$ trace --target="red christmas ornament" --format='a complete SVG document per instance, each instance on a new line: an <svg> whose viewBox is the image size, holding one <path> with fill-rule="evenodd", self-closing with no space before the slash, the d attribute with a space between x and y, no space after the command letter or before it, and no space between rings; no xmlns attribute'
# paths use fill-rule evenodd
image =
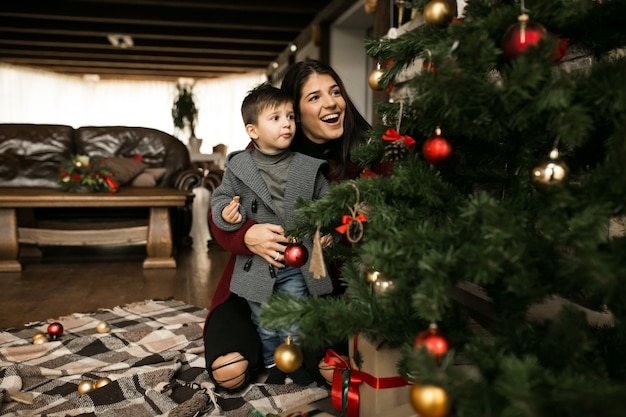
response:
<svg viewBox="0 0 626 417"><path fill-rule="evenodd" d="M511 25L505 33L502 39L502 49L505 60L509 61L525 53L528 47L536 45L547 32L545 28L540 24L529 20L528 14L523 14L518 17L518 23Z"/></svg>
<svg viewBox="0 0 626 417"><path fill-rule="evenodd" d="M443 355L448 352L448 344L446 339L438 333L437 325L433 323L430 325L429 329L418 334L414 342L414 348L418 349L424 347L438 360Z"/></svg>
<svg viewBox="0 0 626 417"><path fill-rule="evenodd" d="M308 250L301 242L293 241L286 248L284 252L285 263L290 266L296 268L302 267L306 263L308 259Z"/></svg>
<svg viewBox="0 0 626 417"><path fill-rule="evenodd" d="M422 148L424 159L433 165L439 165L447 161L453 150L449 141L445 138L441 136L441 129L437 127L434 136L426 140Z"/></svg>
<svg viewBox="0 0 626 417"><path fill-rule="evenodd" d="M47 329L47 333L49 337L53 340L61 337L64 329L61 323L55 322L49 325Z"/></svg>
<svg viewBox="0 0 626 417"><path fill-rule="evenodd" d="M375 172L370 169L364 169L361 174L361 178L367 178L376 177L377 175Z"/></svg>

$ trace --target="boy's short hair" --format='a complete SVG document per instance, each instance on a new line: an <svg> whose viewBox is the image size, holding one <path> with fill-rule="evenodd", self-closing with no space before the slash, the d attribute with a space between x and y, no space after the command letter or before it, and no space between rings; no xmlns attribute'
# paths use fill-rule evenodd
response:
<svg viewBox="0 0 626 417"><path fill-rule="evenodd" d="M274 107L289 102L293 104L293 98L286 92L268 83L263 83L248 92L242 103L241 110L243 121L245 125L250 124L256 124L258 121L258 116L266 107Z"/></svg>

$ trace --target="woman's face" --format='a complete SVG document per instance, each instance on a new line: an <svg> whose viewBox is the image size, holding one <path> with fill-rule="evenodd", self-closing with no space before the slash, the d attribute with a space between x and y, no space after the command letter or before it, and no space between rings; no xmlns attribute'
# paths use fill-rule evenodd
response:
<svg viewBox="0 0 626 417"><path fill-rule="evenodd" d="M321 144L331 140L340 139L343 135L344 129L343 125L346 103L341 91L334 79L330 75L313 73L309 77L303 85L301 91L302 95L299 103L300 113L300 123L303 132L308 139L315 143Z"/></svg>

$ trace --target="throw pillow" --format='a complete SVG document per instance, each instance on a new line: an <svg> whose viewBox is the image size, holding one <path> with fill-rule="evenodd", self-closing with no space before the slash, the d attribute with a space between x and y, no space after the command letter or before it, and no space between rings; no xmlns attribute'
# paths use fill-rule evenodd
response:
<svg viewBox="0 0 626 417"><path fill-rule="evenodd" d="M113 171L113 179L117 182L119 186L126 185L142 172L147 166L146 164L130 158L113 157L111 158L103 158L103 163Z"/></svg>
<svg viewBox="0 0 626 417"><path fill-rule="evenodd" d="M130 185L138 187L152 187L156 186L158 182L163 176L165 174L166 168L145 168L140 174L133 179Z"/></svg>

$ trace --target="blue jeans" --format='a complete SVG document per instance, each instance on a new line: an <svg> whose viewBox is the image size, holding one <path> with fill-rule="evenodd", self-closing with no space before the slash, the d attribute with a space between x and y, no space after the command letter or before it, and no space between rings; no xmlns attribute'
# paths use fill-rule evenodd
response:
<svg viewBox="0 0 626 417"><path fill-rule="evenodd" d="M298 339L297 335L299 326L295 325L286 330L281 330L269 329L261 327L260 322L261 304L259 303L248 301L252 314L251 313L252 320L256 326L262 343L264 366L269 367L274 365L274 352L279 345L285 342L288 335L291 335L293 343L297 343ZM298 298L302 298L309 295L305 280L299 268L295 268L287 266L284 268L276 268L276 278L274 287L274 291L286 292Z"/></svg>

